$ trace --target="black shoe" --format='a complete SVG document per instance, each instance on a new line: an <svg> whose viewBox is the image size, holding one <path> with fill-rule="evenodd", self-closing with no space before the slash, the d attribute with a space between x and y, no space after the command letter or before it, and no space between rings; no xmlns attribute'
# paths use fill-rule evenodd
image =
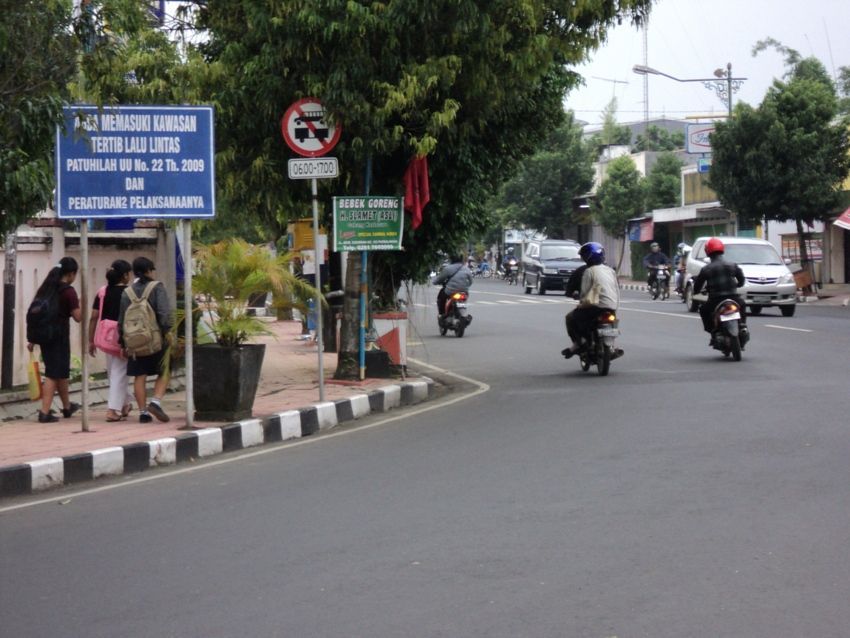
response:
<svg viewBox="0 0 850 638"><path fill-rule="evenodd" d="M38 423L51 423L58 422L59 418L53 414L52 410L46 414L45 414L39 410L38 413Z"/></svg>
<svg viewBox="0 0 850 638"><path fill-rule="evenodd" d="M467 315L466 320L466 325L469 326L467 325L471 324L473 318L471 315Z"/></svg>
<svg viewBox="0 0 850 638"><path fill-rule="evenodd" d="M749 331L746 326L741 327L740 334L740 339L742 347L750 340L750 336Z"/></svg>
<svg viewBox="0 0 850 638"><path fill-rule="evenodd" d="M74 403L70 403L69 408L62 408L62 413L65 418L69 418L81 408L80 404Z"/></svg>
<svg viewBox="0 0 850 638"><path fill-rule="evenodd" d="M618 348L613 351L613 352L611 356L611 360L613 360L622 357L624 353L624 349Z"/></svg>
<svg viewBox="0 0 850 638"><path fill-rule="evenodd" d="M171 419L158 403L150 402L147 407L147 411L154 416L161 422L167 422Z"/></svg>
<svg viewBox="0 0 850 638"><path fill-rule="evenodd" d="M572 357L572 356L577 352L572 349L572 347L567 347L561 351L562 356L566 359L568 359Z"/></svg>
<svg viewBox="0 0 850 638"><path fill-rule="evenodd" d="M149 414L146 412L142 412L139 416L139 422L142 423L150 423L153 421L153 417Z"/></svg>

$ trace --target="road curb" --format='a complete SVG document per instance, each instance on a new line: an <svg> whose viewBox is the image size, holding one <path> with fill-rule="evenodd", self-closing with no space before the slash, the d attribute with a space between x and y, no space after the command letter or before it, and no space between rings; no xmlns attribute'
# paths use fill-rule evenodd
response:
<svg viewBox="0 0 850 638"><path fill-rule="evenodd" d="M103 477L136 473L160 466L180 463L261 445L305 437L372 413L381 413L399 407L417 404L433 397L435 384L428 376L417 380L388 385L366 393L331 402L316 403L303 408L288 410L266 416L193 431L176 436L113 447L62 457L48 458L0 468L0 497L24 495L93 480Z"/></svg>

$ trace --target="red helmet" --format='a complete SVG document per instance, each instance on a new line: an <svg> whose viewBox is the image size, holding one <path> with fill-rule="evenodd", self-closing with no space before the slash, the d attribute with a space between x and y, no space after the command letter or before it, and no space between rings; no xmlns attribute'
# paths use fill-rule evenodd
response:
<svg viewBox="0 0 850 638"><path fill-rule="evenodd" d="M723 243L719 238L711 237L706 243L705 250L707 255L711 256L718 253L722 254L726 251Z"/></svg>

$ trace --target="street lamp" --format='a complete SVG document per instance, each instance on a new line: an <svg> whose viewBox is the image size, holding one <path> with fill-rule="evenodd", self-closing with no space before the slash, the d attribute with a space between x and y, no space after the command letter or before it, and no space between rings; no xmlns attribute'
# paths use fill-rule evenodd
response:
<svg viewBox="0 0 850 638"><path fill-rule="evenodd" d="M641 75L658 75L666 77L678 82L702 82L707 89L714 90L719 98L726 103L728 110L729 118L732 114L732 95L739 90L743 82L748 78L738 78L732 77L732 66L729 62L725 69L719 68L715 70L713 78L696 78L684 79L673 76L648 66L642 65L634 65L632 69L634 73Z"/></svg>

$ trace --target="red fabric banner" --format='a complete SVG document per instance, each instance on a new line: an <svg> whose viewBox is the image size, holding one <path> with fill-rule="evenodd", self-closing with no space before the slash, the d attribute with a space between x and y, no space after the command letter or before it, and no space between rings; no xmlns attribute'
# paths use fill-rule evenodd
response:
<svg viewBox="0 0 850 638"><path fill-rule="evenodd" d="M412 214L411 229L415 230L422 223L422 211L430 200L427 156L413 158L409 164L404 175L405 194L404 199L404 208Z"/></svg>
<svg viewBox="0 0 850 638"><path fill-rule="evenodd" d="M641 222L640 229L640 241L651 241L654 236L654 227L653 220L649 219Z"/></svg>

